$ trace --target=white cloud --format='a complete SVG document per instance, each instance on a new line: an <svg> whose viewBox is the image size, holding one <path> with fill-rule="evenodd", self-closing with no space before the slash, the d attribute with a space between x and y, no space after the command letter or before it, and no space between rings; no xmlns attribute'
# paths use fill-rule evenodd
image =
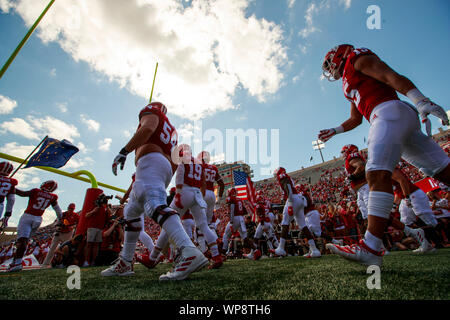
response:
<svg viewBox="0 0 450 320"><path fill-rule="evenodd" d="M299 35L304 38L306 38L315 32L321 32L318 28L313 25L313 15L317 13L320 9L315 3L311 3L308 7L306 11L305 18L306 26L304 29L300 30Z"/></svg>
<svg viewBox="0 0 450 320"><path fill-rule="evenodd" d="M57 73L56 75L56 68L53 68L50 70L50 74L52 77L56 77Z"/></svg>
<svg viewBox="0 0 450 320"><path fill-rule="evenodd" d="M0 95L0 114L7 114L12 113L13 109L17 107L17 103L16 101L2 95Z"/></svg>
<svg viewBox="0 0 450 320"><path fill-rule="evenodd" d="M14 5L11 1L7 0L0 0L0 11L1 9L4 13L8 13L10 9L14 7Z"/></svg>
<svg viewBox="0 0 450 320"><path fill-rule="evenodd" d="M294 5L296 0L288 0L288 8L293 8Z"/></svg>
<svg viewBox="0 0 450 320"><path fill-rule="evenodd" d="M81 153L85 154L90 150L81 142L77 143L76 145L80 151Z"/></svg>
<svg viewBox="0 0 450 320"><path fill-rule="evenodd" d="M80 117L81 121L87 126L90 131L98 132L100 127L100 123L92 119L87 118L87 116L83 114L81 114Z"/></svg>
<svg viewBox="0 0 450 320"><path fill-rule="evenodd" d="M225 161L225 155L224 153L220 153L220 154L213 156L211 156L210 163L219 163Z"/></svg>
<svg viewBox="0 0 450 320"><path fill-rule="evenodd" d="M128 130L123 130L123 133L126 138L130 138L132 135L132 133Z"/></svg>
<svg viewBox="0 0 450 320"><path fill-rule="evenodd" d="M26 158L36 146L30 145L19 145L18 143L14 142L10 142L3 145L5 146L0 147L0 152L8 154L17 157L22 158Z"/></svg>
<svg viewBox="0 0 450 320"><path fill-rule="evenodd" d="M76 127L58 119L48 116L41 118L37 118L33 116L27 116L26 120L19 118L14 118L10 121L6 121L0 124L0 129L3 129L3 133L8 131L14 134L22 136L29 139L39 140L44 138L46 134L53 138L60 139L66 139L71 141L75 138L80 136Z"/></svg>
<svg viewBox="0 0 450 320"><path fill-rule="evenodd" d="M247 10L251 0L195 0L185 6L178 0L155 1L145 0L126 1L118 0L67 0L56 2L39 25L37 34L44 42L55 41L77 61L85 61L95 70L102 73L137 95L148 98L149 88L152 82L155 63L159 62L158 73L155 86L154 98L165 103L171 113L192 119L219 111L233 108L232 98L237 88L243 88L259 101L264 101L283 85L283 74L281 70L287 61L287 49L283 44L283 31L279 25L249 14ZM17 0L16 10L22 17L27 25L31 25L47 3L47 0ZM177 94L173 94L175 87Z"/></svg>
<svg viewBox="0 0 450 320"><path fill-rule="evenodd" d="M56 105L58 108L62 113L66 113L68 111L67 102L64 102L60 103L56 103Z"/></svg>
<svg viewBox="0 0 450 320"><path fill-rule="evenodd" d="M10 121L6 121L0 124L0 128L4 130L2 131L4 132L8 131L14 134L22 136L29 139L39 139L39 135L36 133L34 129L28 122L21 118L14 118Z"/></svg>
<svg viewBox="0 0 450 320"><path fill-rule="evenodd" d="M98 149L102 151L109 151L112 141L112 139L110 138L106 138L102 140L100 140L98 145Z"/></svg>
<svg viewBox="0 0 450 320"><path fill-rule="evenodd" d="M79 169L83 168L87 169L87 166L89 166L93 164L94 160L90 157L84 157L86 158L74 159L76 158L71 158L64 167L64 169Z"/></svg>
<svg viewBox="0 0 450 320"><path fill-rule="evenodd" d="M339 3L344 6L344 7L346 10L350 8L351 5L351 1L353 0L339 0Z"/></svg>

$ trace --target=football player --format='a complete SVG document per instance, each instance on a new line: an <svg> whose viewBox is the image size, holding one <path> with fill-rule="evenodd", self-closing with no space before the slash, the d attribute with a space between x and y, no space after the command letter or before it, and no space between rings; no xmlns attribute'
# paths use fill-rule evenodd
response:
<svg viewBox="0 0 450 320"><path fill-rule="evenodd" d="M278 242L275 236L274 230L266 205L265 199L261 196L256 196L256 203L255 212L258 219L258 225L255 232L254 238L259 244L265 234L267 241L268 248L273 250L273 244L278 247ZM258 249L261 251L261 248Z"/></svg>
<svg viewBox="0 0 450 320"><path fill-rule="evenodd" d="M309 248L309 252L304 256L308 258L316 258L321 257L321 253L317 248L314 239L305 223L304 209L307 205L306 200L302 195L298 193L290 176L286 172L285 168L279 167L273 172L283 193L285 204L283 211L283 219L281 224L282 228L279 244L277 248L272 252L279 256L286 256L285 246L290 224L294 218L300 230L308 240Z"/></svg>
<svg viewBox="0 0 450 320"><path fill-rule="evenodd" d="M366 161L363 155L359 151L358 147L354 145L345 145L341 152L342 156L346 159L345 164L345 168L348 175L348 179L350 180L352 189L358 194L357 203L364 220L368 219L367 211L369 198L369 189L365 175ZM395 229L403 231L407 236L411 236L419 243L420 247L417 252L427 252L433 249L432 248L426 239L423 230L411 228L401 221L395 218L390 215L388 219L387 225L393 226ZM410 188L404 176L398 169L394 169L393 171L391 183L395 184L399 180L409 195Z"/></svg>
<svg viewBox="0 0 450 320"><path fill-rule="evenodd" d="M324 76L331 81L342 78L344 95L351 103L350 117L338 127L319 131L318 138L325 142L336 134L352 130L361 124L363 116L370 122L368 142L368 155L366 174L370 190L368 204L368 227L362 241L347 252L334 249L332 244L326 244L331 250L348 259L366 265L382 265L382 237L387 225L394 198L391 180L392 172L402 156L410 163L419 168L427 175L435 178L447 184L450 183L450 159L434 140L422 133L419 116L426 122L429 114L439 117L444 125L449 125L449 119L443 108L434 103L424 96L410 80L394 71L368 48L355 48L351 45L343 44L332 49L326 54L322 67ZM414 103L416 107L398 99L397 92L407 96Z"/></svg>
<svg viewBox="0 0 450 320"><path fill-rule="evenodd" d="M28 191L23 191L16 188L15 192L19 196L29 198L28 205L20 219L18 224L17 231L16 250L13 261L10 265L8 271L13 272L22 270L22 259L26 251L29 238L31 237L40 226L42 222L42 216L47 208L51 205L57 216L57 226L62 226L62 211L57 202L58 196L53 193L57 188L57 183L53 180L48 180L41 184L40 188L35 188Z"/></svg>
<svg viewBox="0 0 450 320"><path fill-rule="evenodd" d="M441 242L439 239L437 228L438 228L438 222L431 208L428 197L422 190L412 183L406 175L404 175L400 169L396 168L393 172L393 189L395 197L400 200L399 210L401 217L401 222L408 226L413 224L419 217L421 224L429 227L423 229L427 239L432 241L439 246ZM421 246L413 252L419 253L430 252L434 251L434 248L430 245L426 246Z"/></svg>
<svg viewBox="0 0 450 320"><path fill-rule="evenodd" d="M18 183L16 179L10 178L8 177L14 169L12 164L7 161L2 161L0 164L0 222L0 233L6 228L8 224L8 220L11 216L13 208L15 201L15 188ZM7 201L6 205L5 214L2 219L3 212L5 205L5 198Z"/></svg>
<svg viewBox="0 0 450 320"><path fill-rule="evenodd" d="M237 198L237 190L233 187L228 190L227 201L229 211L230 219L226 226L225 231L223 235L222 241L223 245L223 251L228 251L229 240L234 232L239 232L242 240L245 247L251 250L249 254L245 254L244 257L251 260L258 260L261 256L261 251L257 247L253 240L248 237L247 230L244 219L245 209L242 200Z"/></svg>
<svg viewBox="0 0 450 320"><path fill-rule="evenodd" d="M207 205L203 197L206 189L205 168L201 162L193 158L190 146L184 144L179 146L180 151L179 155L184 161L178 165L176 176L176 194L170 206L170 207L183 216L188 209L194 218L196 226L205 237L207 244L210 249L212 257L212 263L210 268L219 268L223 262L218 250L217 241L217 236L209 227L207 223L206 210ZM156 248L165 248L168 239L164 231L161 231L157 241ZM157 254L155 249L150 257L152 258Z"/></svg>
<svg viewBox="0 0 450 320"><path fill-rule="evenodd" d="M224 191L225 186L216 166L209 163L210 161L210 153L207 151L202 151L197 155L197 159L203 164L204 168L206 185L206 189L204 199L207 205L206 211L207 219L207 223L211 225L212 218L214 213L214 209L216 202L216 197L214 193L214 183L217 183L219 187L219 199L222 199Z"/></svg>
<svg viewBox="0 0 450 320"><path fill-rule="evenodd" d="M141 110L139 114L139 125L134 135L114 159L112 167L113 174L117 176L117 168L123 169L127 156L130 152L135 151L136 178L131 191L129 203L125 208L124 214L127 218L123 248L117 261L109 268L101 272L102 276L121 276L134 274L132 261L134 256L136 244L141 230L141 215L144 213L158 223L178 248L182 248L180 257L172 270L165 274L160 276L160 280L182 280L186 278L192 273L207 265L208 261L192 242L184 230L177 212L173 209L168 207L166 200L166 191L176 168L177 154L172 152L176 149L178 141L177 131L166 116L167 110L166 106L159 102L152 102Z"/></svg>

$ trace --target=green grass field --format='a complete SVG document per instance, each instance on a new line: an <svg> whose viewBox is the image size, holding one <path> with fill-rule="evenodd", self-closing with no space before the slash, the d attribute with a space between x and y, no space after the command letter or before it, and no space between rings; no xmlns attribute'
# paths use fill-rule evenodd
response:
<svg viewBox="0 0 450 320"><path fill-rule="evenodd" d="M416 255L410 252L394 252L385 257L384 264L381 271L381 290L367 290L366 282L369 275L364 267L344 260L334 255L326 255L319 259L306 259L299 257L291 257L280 259L264 259L259 261L237 260L228 260L221 269L215 270L204 269L194 274L187 280L179 282L159 282L158 277L169 269L170 264L161 264L151 271L140 265L135 266L136 275L129 277L102 278L99 273L105 267L81 268L81 290L69 290L66 285L69 274L63 269L35 270L12 274L0 273L0 299L88 299L92 300L103 299L137 300L141 299L174 300L191 299L250 300L254 299L259 300L271 299L275 300L332 299L450 299L450 249L442 249L433 254Z"/></svg>

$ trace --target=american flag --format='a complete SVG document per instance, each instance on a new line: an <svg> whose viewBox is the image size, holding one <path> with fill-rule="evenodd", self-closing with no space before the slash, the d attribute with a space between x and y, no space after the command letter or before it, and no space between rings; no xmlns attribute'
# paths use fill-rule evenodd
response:
<svg viewBox="0 0 450 320"><path fill-rule="evenodd" d="M235 188L237 192L237 198L243 200L247 200L251 210L253 214L252 220L255 221L256 219L255 209L256 205L255 198L255 189L252 182L250 177L244 172L240 171L233 171L233 175Z"/></svg>

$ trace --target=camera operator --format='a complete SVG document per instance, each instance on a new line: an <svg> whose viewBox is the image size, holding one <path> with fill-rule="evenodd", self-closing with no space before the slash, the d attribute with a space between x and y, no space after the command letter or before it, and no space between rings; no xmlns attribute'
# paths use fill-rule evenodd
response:
<svg viewBox="0 0 450 320"><path fill-rule="evenodd" d="M60 245L60 247L56 251L54 256L52 260L52 268L62 268L67 267L71 265L76 265L81 266L82 261L80 261L79 257L76 253L79 247L83 241L83 235L80 234Z"/></svg>
<svg viewBox="0 0 450 320"><path fill-rule="evenodd" d="M82 266L91 266L95 260L98 254L100 244L102 243L102 233L107 221L108 217L112 215L112 213L108 205L108 200L113 198L111 196L107 196L102 193L95 201L95 205L94 209L86 213L86 218L87 234L85 254L85 262Z"/></svg>
<svg viewBox="0 0 450 320"><path fill-rule="evenodd" d="M79 213L75 212L75 203L70 203L66 211L62 213L61 223L56 225L56 231L54 235L53 239L48 252L42 265L44 267L49 267L54 255L56 249L59 243L63 243L67 241L72 238L73 234L74 226L78 223L79 219Z"/></svg>
<svg viewBox="0 0 450 320"><path fill-rule="evenodd" d="M109 218L102 233L103 242L101 243L99 252L95 261L95 266L102 266L109 265L118 258L121 249L121 245L123 241L124 237L123 226L127 220L124 220L122 216L114 215Z"/></svg>

